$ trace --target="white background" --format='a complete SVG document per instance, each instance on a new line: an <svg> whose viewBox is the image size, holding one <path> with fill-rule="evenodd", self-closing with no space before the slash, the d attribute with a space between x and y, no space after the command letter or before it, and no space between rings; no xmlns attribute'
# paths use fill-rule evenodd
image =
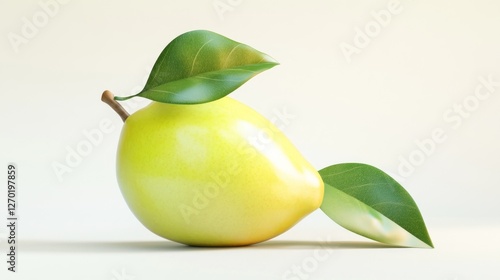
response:
<svg viewBox="0 0 500 280"><path fill-rule="evenodd" d="M500 3L495 1L395 1L396 12L382 25L375 20L375 14L388 9L389 1L307 1L263 0L141 1L12 1L0 0L0 169L13 161L19 166L19 274L8 273L6 263L0 264L1 279L74 279L78 280L185 279L500 279L494 264L500 263L500 206L498 202L500 195L500 85L483 92L480 101L474 94L481 77L500 82ZM285 109L295 118L282 130L317 169L339 162L362 162L374 165L395 176L415 199L426 221L436 250L386 248L354 235L337 226L318 210L282 236L256 246L230 249L209 249L191 248L163 240L149 232L133 217L121 196L115 177L115 153L122 121L99 100L103 90L109 89L119 96L139 92L158 55L168 42L180 34L195 29L209 29L272 55L281 65L258 76L231 95L271 119L277 110ZM64 165L69 150L87 140L83 132L98 129L103 120L112 122L112 128L82 161L58 178L53 166L56 162ZM443 131L445 138L423 157L416 142L426 142L436 129ZM402 172L399 167L404 159L415 162L413 172ZM5 256L7 229L1 222L1 254ZM6 187L1 186L1 213L5 213ZM232 8L219 14L213 5L226 3ZM128 105L133 112L148 103L142 100ZM356 49L356 53L347 54L341 50L348 45ZM305 274L287 274L295 265ZM461 116L453 110L464 105L465 110ZM371 36L363 43L361 32ZM42 6L53 3L47 12Z"/></svg>

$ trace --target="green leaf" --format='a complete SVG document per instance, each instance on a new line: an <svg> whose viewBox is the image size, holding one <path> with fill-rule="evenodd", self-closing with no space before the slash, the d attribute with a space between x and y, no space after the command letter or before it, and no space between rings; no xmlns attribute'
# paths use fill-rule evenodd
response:
<svg viewBox="0 0 500 280"><path fill-rule="evenodd" d="M195 104L209 102L224 97L258 74L277 65L276 61L267 55L248 46L232 40L213 32L202 30L197 30L182 34L167 45L158 58L152 70L144 89L138 94L126 97L115 97L116 100L125 100L135 96L139 96L159 102L181 104Z"/></svg>
<svg viewBox="0 0 500 280"><path fill-rule="evenodd" d="M377 241L388 244L409 247L433 247L432 243L421 214L415 202L406 190L386 173L370 165L355 163L344 163L330 166L319 171L325 185L325 193L321 208L331 219L348 230Z"/></svg>

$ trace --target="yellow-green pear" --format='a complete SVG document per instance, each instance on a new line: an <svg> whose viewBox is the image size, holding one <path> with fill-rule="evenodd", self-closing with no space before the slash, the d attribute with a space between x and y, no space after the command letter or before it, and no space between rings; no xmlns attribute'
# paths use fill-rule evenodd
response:
<svg viewBox="0 0 500 280"><path fill-rule="evenodd" d="M117 177L123 195L129 207L142 224L157 235L181 243L197 246L239 246L262 242L283 233L321 205L323 197L323 181L315 169L303 157L278 128L254 110L228 96L215 101L193 105L183 105L154 102L125 119L117 153Z"/></svg>

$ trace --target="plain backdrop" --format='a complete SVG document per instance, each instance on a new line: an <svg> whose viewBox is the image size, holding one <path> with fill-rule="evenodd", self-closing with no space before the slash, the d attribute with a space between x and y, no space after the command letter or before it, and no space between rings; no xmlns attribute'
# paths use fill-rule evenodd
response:
<svg viewBox="0 0 500 280"><path fill-rule="evenodd" d="M57 0L15 1L0 0L0 170L6 170L7 163L15 162L19 169L19 274L6 273L6 265L0 264L2 279L69 279L284 279L498 279L493 264L500 262L500 246L494 237L500 226L500 112L500 3L496 1L343 1L337 0L289 1L281 0L97 1ZM176 36L194 29L211 30L254 47L274 57L280 65L257 76L231 95L270 119L283 109L294 117L282 130L317 169L340 162L361 162L374 165L397 178L418 203L436 245L434 250L393 249L348 242L365 240L338 227L318 210L275 241L261 246L228 250L204 250L185 247L164 241L146 230L129 211L119 191L115 176L115 154L122 122L99 98L103 90L108 89L119 95L129 95L141 89L158 54ZM58 175L53 166L66 163L68 155L88 140L86 135L102 127L107 126L102 136L68 172ZM314 259L318 239L331 240L338 250L329 251L326 259ZM140 99L125 104L131 113L149 103ZM0 185L0 213L5 213L6 185ZM5 253L7 228L0 226L1 254ZM309 269L305 275L287 273L295 264Z"/></svg>

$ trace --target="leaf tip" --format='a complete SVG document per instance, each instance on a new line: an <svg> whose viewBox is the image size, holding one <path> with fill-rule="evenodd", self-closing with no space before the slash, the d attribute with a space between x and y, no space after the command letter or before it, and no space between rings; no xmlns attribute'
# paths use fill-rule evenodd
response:
<svg viewBox="0 0 500 280"><path fill-rule="evenodd" d="M428 249L434 249L435 247L432 241L432 240L429 239L428 242L424 242L426 243L427 246L428 244Z"/></svg>
<svg viewBox="0 0 500 280"><path fill-rule="evenodd" d="M268 55L263 53L263 58L262 62L265 62L273 65L274 66L281 64L278 61L272 57Z"/></svg>

